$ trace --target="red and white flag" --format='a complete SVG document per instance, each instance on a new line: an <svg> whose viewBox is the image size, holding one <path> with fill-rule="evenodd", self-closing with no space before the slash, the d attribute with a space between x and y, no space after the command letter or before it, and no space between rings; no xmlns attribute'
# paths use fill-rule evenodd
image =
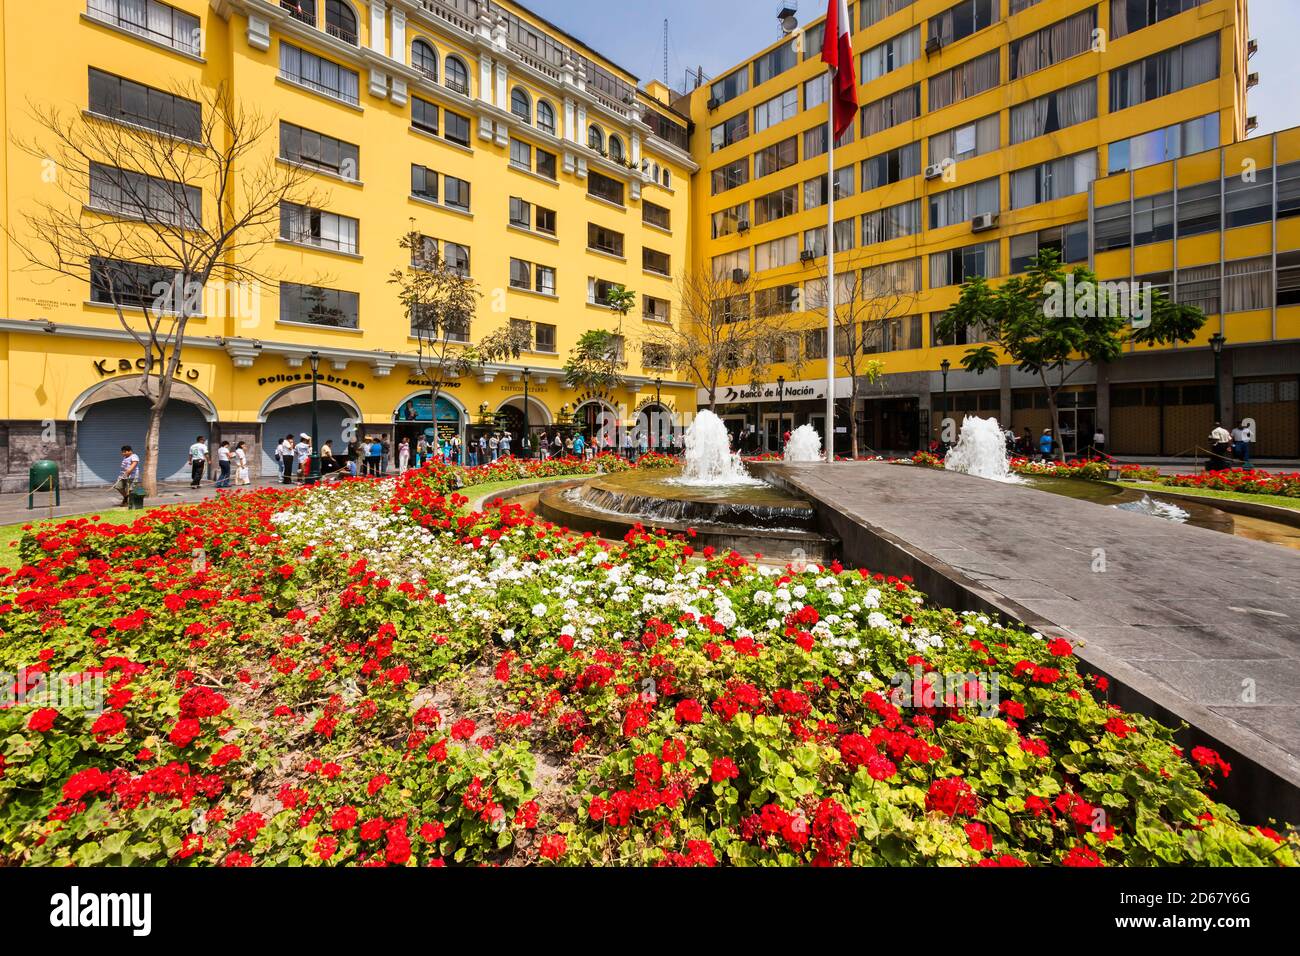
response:
<svg viewBox="0 0 1300 956"><path fill-rule="evenodd" d="M830 0L827 15L822 58L832 72L831 100L835 137L839 138L854 122L858 111L857 82L853 59L848 0Z"/></svg>

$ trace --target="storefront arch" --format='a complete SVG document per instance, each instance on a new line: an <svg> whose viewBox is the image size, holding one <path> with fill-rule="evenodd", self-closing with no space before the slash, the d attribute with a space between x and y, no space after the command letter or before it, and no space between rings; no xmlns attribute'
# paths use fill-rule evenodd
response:
<svg viewBox="0 0 1300 956"><path fill-rule="evenodd" d="M599 450L618 448L622 423L617 411L612 405L602 399L588 399L577 406L573 414L572 425L574 430L583 434L585 440Z"/></svg>
<svg viewBox="0 0 1300 956"><path fill-rule="evenodd" d="M430 389L423 389L407 395L398 403L393 413L394 431L394 447L398 446L404 437L409 442L411 449L409 460L413 465L417 463L417 450L419 439L424 436L427 440L436 434L440 447L446 447L452 451L452 457L457 457L451 447L453 436L463 448L466 437L466 427L469 420L468 410L461 401L448 392L440 391L433 405L436 414L430 414Z"/></svg>
<svg viewBox="0 0 1300 956"><path fill-rule="evenodd" d="M70 408L68 418L76 422L76 483L80 488L113 484L120 467L122 445L129 445L144 460L151 401L141 390L143 375L130 375L98 383L79 395ZM196 436L211 436L211 424L218 422L216 407L209 397L187 383L173 382L168 404L164 412L158 450L157 477L159 481L178 480L189 475L187 453ZM148 381L149 397L158 395L158 378L152 375Z"/></svg>
<svg viewBox="0 0 1300 956"><path fill-rule="evenodd" d="M276 448L286 435L298 436L311 433L312 384L308 382L287 387L272 394L263 404L256 420L262 424L262 475L277 474ZM347 443L356 437L363 426L364 417L357 403L346 393L336 387L317 382L316 388L318 433L322 446L328 442L336 459L345 459Z"/></svg>

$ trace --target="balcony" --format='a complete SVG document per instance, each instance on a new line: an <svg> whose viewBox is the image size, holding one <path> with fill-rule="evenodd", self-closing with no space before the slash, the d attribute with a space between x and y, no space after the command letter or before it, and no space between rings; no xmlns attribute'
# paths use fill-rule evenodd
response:
<svg viewBox="0 0 1300 956"><path fill-rule="evenodd" d="M288 12L291 17L315 28L316 23L315 16L315 9L313 0L281 0L280 4L281 8Z"/></svg>
<svg viewBox="0 0 1300 956"><path fill-rule="evenodd" d="M325 32L329 35L344 42L354 46L358 46L358 37L356 32L355 23L349 25L341 23L327 22L325 28Z"/></svg>

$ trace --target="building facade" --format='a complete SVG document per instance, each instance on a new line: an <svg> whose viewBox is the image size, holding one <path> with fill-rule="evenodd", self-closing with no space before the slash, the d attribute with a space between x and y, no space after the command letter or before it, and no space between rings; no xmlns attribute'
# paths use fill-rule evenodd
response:
<svg viewBox="0 0 1300 956"><path fill-rule="evenodd" d="M695 392L666 369L647 367L636 344L646 323L672 322L673 273L686 260L691 173L687 119L673 110L666 87L647 84L521 6L476 0L61 0L38 4L7 4L0 13L0 47L5 63L0 113L15 142L40 144L45 136L32 104L108 123L167 124L182 139L198 111L183 93L225 85L240 106L264 118L270 133L248 159L307 165L317 208L285 209L276 243L263 252L258 271L274 278L249 287L207 288L202 316L191 320L159 454L159 478L177 477L195 435L249 443L255 472L275 467L271 455L280 437L309 429L312 353L316 353L321 437L339 451L349 435L415 438L428 430L469 440L488 426L523 433L524 410L533 435L561 419L586 422L602 411L625 425L647 410L692 411ZM58 458L66 482L90 485L112 482L121 443L143 447L146 402L139 392L143 353L97 287L32 267L18 241L0 251L0 427L4 487L24 487L30 460ZM515 360L485 365L445 384L433 407L426 364L389 275L406 264L397 243L413 229L476 280L483 297L468 337L472 342L511 321L529 329L529 348ZM60 201L56 170L37 153L9 144L0 153L6 224L20 241L31 210ZM565 386L560 368L580 334L596 327L624 335L626 387L590 392ZM620 285L637 293L637 304L622 320L605 303L608 289ZM91 194L83 214L90 219L116 211Z"/></svg>
<svg viewBox="0 0 1300 956"><path fill-rule="evenodd" d="M1068 452L1085 449L1098 426L1115 437L1111 450L1134 454L1184 454L1205 443L1213 412L1205 400L1214 362L1209 338L1220 331L1228 343L1221 365L1234 368L1242 385L1225 385L1225 418L1268 405L1260 424L1262 454L1296 455L1294 376L1300 328L1281 291L1270 304L1262 272L1249 296L1235 296L1238 270L1289 263L1290 223L1241 218L1233 209L1244 198L1231 178L1246 157L1257 163L1261 185L1290 158L1291 135L1248 141L1247 91L1252 85L1246 0L860 0L850 6L861 109L857 125L836 144L832 178L826 153L827 80L819 57L825 23L818 20L694 91L689 100L699 172L692 207L692 241L703 262L756 286L755 296L788 307L802 364L773 364L763 388L734 388L718 402L733 431L754 427L770 449L783 431L807 421L821 429L825 412L825 288L829 190L834 190L838 300L872 298L881 289L904 305L860 330L859 345L884 371L876 383L860 382L857 408L861 452L924 448L945 413L975 412L1039 434L1049 421L1042 386L1010 365L980 376L960 370L960 357L981 338L976 328L943 342L932 331L968 277L1015 275L1042 247L1058 249L1066 263L1093 264L1102 279L1148 278L1211 316L1197 341L1176 349L1142 350L1107 368L1077 370L1063 399L1061 439ZM1185 184L1179 203L1225 204L1219 220L1181 229L1171 206L1175 181ZM1131 195L1128 211L1143 245L1122 250L1093 212L1116 218ZM837 450L846 452L848 363L839 363ZM1211 297L1215 282L1232 286Z"/></svg>

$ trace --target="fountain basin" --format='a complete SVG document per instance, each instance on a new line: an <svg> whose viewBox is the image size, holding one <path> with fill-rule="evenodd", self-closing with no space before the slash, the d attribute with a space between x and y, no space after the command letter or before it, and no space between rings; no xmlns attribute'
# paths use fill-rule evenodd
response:
<svg viewBox="0 0 1300 956"><path fill-rule="evenodd" d="M834 554L836 542L817 531L816 513L810 503L764 483L695 485L680 482L675 471L648 473L635 471L602 476L577 486L546 488L540 495L536 510L545 518L568 527L618 540L637 524L674 533L694 532L694 545L787 559L797 558L826 563Z"/></svg>

